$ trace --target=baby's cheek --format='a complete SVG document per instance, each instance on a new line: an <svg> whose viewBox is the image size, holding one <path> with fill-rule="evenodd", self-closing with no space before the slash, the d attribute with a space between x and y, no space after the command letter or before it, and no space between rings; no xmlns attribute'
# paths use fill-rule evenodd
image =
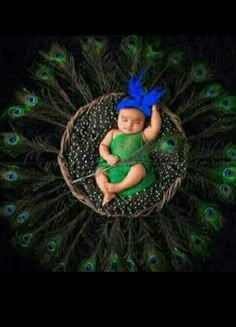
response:
<svg viewBox="0 0 236 327"><path fill-rule="evenodd" d="M142 125L141 123L140 130L141 132L145 127L145 123L144 121Z"/></svg>

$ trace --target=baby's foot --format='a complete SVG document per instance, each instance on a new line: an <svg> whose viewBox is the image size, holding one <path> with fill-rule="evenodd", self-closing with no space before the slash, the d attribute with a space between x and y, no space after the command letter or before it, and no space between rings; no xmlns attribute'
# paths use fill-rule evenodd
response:
<svg viewBox="0 0 236 327"><path fill-rule="evenodd" d="M105 193L104 196L102 206L104 206L114 199L116 196L116 194L114 193Z"/></svg>
<svg viewBox="0 0 236 327"><path fill-rule="evenodd" d="M112 193L118 193L122 191L121 184L119 183L106 183L105 185L107 192Z"/></svg>
<svg viewBox="0 0 236 327"><path fill-rule="evenodd" d="M101 191L102 191L103 194L108 193L108 191L106 187L107 181L102 181L104 182L101 182L99 186Z"/></svg>

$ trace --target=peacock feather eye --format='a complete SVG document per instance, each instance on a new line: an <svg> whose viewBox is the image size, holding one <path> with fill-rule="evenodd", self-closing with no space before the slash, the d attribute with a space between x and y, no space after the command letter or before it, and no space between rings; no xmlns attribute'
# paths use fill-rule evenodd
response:
<svg viewBox="0 0 236 327"><path fill-rule="evenodd" d="M106 40L107 41L105 37L101 36L96 36L95 38L96 44L99 48L103 48L106 44Z"/></svg>
<svg viewBox="0 0 236 327"><path fill-rule="evenodd" d="M203 75L203 71L201 67L197 68L196 68L194 72L195 76L199 78L200 77Z"/></svg>
<svg viewBox="0 0 236 327"><path fill-rule="evenodd" d="M136 45L137 41L137 36L133 35L132 35L127 38L127 42L128 42L130 46L132 46Z"/></svg>
<svg viewBox="0 0 236 327"><path fill-rule="evenodd" d="M8 172L7 173L7 180L13 182L11 181L16 181L18 176L16 172L17 171L10 171Z"/></svg>
<svg viewBox="0 0 236 327"><path fill-rule="evenodd" d="M234 171L230 168L226 168L223 172L223 176L226 177L230 177L234 176Z"/></svg>
<svg viewBox="0 0 236 327"><path fill-rule="evenodd" d="M232 189L229 185L225 184L221 184L223 185L220 185L219 190L221 194L225 197L229 197L228 198L232 195Z"/></svg>
<svg viewBox="0 0 236 327"><path fill-rule="evenodd" d="M155 60L158 60L163 58L165 54L163 50L158 47L154 45L150 45L147 49L147 58Z"/></svg>
<svg viewBox="0 0 236 327"><path fill-rule="evenodd" d="M205 209L205 215L207 219L208 219L212 218L215 214L215 210L211 207L209 207Z"/></svg>
<svg viewBox="0 0 236 327"><path fill-rule="evenodd" d="M222 106L225 108L227 108L229 104L229 103L228 99L224 99L223 101L222 99Z"/></svg>
<svg viewBox="0 0 236 327"><path fill-rule="evenodd" d="M236 96L222 96L219 98L217 98L215 102L214 101L215 107L219 110L221 110L226 113L230 113L235 111L236 109Z"/></svg>
<svg viewBox="0 0 236 327"><path fill-rule="evenodd" d="M59 52L58 51L55 55L55 58L60 59L64 58L63 57L63 54Z"/></svg>
<svg viewBox="0 0 236 327"><path fill-rule="evenodd" d="M232 149L231 148L228 152L228 157L233 160L235 160L236 158L236 150Z"/></svg>
<svg viewBox="0 0 236 327"><path fill-rule="evenodd" d="M44 73L43 71L41 75L42 79L47 80L49 77L49 73L46 71L44 71Z"/></svg>
<svg viewBox="0 0 236 327"><path fill-rule="evenodd" d="M172 135L168 136L168 135L162 138L158 141L156 146L160 151L165 152L173 152L181 148L183 144L184 140L184 139L178 136L173 137Z"/></svg>
<svg viewBox="0 0 236 327"><path fill-rule="evenodd" d="M185 54L181 51L176 51L170 54L168 59L169 63L173 65L177 65L180 64L183 59L184 55Z"/></svg>
<svg viewBox="0 0 236 327"><path fill-rule="evenodd" d="M210 88L207 93L207 96L210 97L214 97L216 94L215 90L212 88Z"/></svg>
<svg viewBox="0 0 236 327"><path fill-rule="evenodd" d="M36 106L38 102L38 97L33 95L29 95L28 97L27 95L26 101L27 105L28 105L32 107Z"/></svg>
<svg viewBox="0 0 236 327"><path fill-rule="evenodd" d="M85 263L85 271L88 272L93 272L94 271L94 267L91 263L87 263L86 265Z"/></svg>
<svg viewBox="0 0 236 327"><path fill-rule="evenodd" d="M29 219L29 213L27 212L23 212L18 216L17 221L17 222L22 224L23 223Z"/></svg>
<svg viewBox="0 0 236 327"><path fill-rule="evenodd" d="M22 238L23 242L28 245L28 243L29 245L32 239L32 234L28 233L26 234L24 234Z"/></svg>
<svg viewBox="0 0 236 327"><path fill-rule="evenodd" d="M5 214L8 218L8 216L12 216L16 211L16 206L13 204L8 204L10 205L6 205L4 208L4 216Z"/></svg>
<svg viewBox="0 0 236 327"><path fill-rule="evenodd" d="M54 241L49 241L47 245L47 248L49 252L54 252L56 250L57 246L56 242Z"/></svg>
<svg viewBox="0 0 236 327"><path fill-rule="evenodd" d="M8 115L13 118L17 118L23 116L24 112L23 108L22 108L18 106L12 106L14 107L10 107L8 110Z"/></svg>
<svg viewBox="0 0 236 327"><path fill-rule="evenodd" d="M17 143L18 139L17 135L13 134L11 134L8 138L8 143L7 141L8 145L15 145Z"/></svg>
<svg viewBox="0 0 236 327"><path fill-rule="evenodd" d="M127 261L127 266L129 271L132 272L133 272L137 271L136 266L134 262L131 258L128 258Z"/></svg>
<svg viewBox="0 0 236 327"><path fill-rule="evenodd" d="M56 51L53 56L53 58L56 62L60 63L64 63L66 61L66 57L65 53L60 51Z"/></svg>
<svg viewBox="0 0 236 327"><path fill-rule="evenodd" d="M155 256L150 256L148 259L148 263L151 265L155 265L159 263L159 259Z"/></svg>
<svg viewBox="0 0 236 327"><path fill-rule="evenodd" d="M132 263L129 259L129 261L127 261L127 265L129 270L132 269L133 265L133 261Z"/></svg>
<svg viewBox="0 0 236 327"><path fill-rule="evenodd" d="M118 263L116 262L112 262L111 265L111 270L112 272L116 272L118 269Z"/></svg>
<svg viewBox="0 0 236 327"><path fill-rule="evenodd" d="M15 144L16 143L16 139L17 139L15 135L13 137L12 135L9 139L9 144Z"/></svg>
<svg viewBox="0 0 236 327"><path fill-rule="evenodd" d="M209 71L207 65L204 63L196 63L198 64L194 64L192 68L192 79L196 82L202 82L208 79L209 73Z"/></svg>
<svg viewBox="0 0 236 327"><path fill-rule="evenodd" d="M200 67L199 67L195 69L193 73L193 75L196 81L200 81L203 77L204 76L204 72L202 68Z"/></svg>
<svg viewBox="0 0 236 327"><path fill-rule="evenodd" d="M35 74L36 78L41 80L45 81L49 80L53 78L53 71L52 67L48 66L44 64L43 64L39 65L39 66L35 72Z"/></svg>
<svg viewBox="0 0 236 327"><path fill-rule="evenodd" d="M228 185L224 184L220 186L220 191L223 193L228 193L230 189L230 187Z"/></svg>
<svg viewBox="0 0 236 327"><path fill-rule="evenodd" d="M170 139L167 141L168 145L173 146L177 145L176 144L176 143L174 139Z"/></svg>
<svg viewBox="0 0 236 327"><path fill-rule="evenodd" d="M221 84L217 83L214 83L207 86L200 92L200 96L201 98L212 99L216 98L223 92L223 88Z"/></svg>
<svg viewBox="0 0 236 327"><path fill-rule="evenodd" d="M58 44L53 44L48 54L51 61L53 61L59 64L64 64L66 62L67 58L67 52L64 47L62 47ZM48 68L51 69L51 68L52 67Z"/></svg>
<svg viewBox="0 0 236 327"><path fill-rule="evenodd" d="M128 256L127 260L126 258L126 263L128 271L131 272L136 272L137 270L136 264L135 263L132 257L130 256Z"/></svg>
<svg viewBox="0 0 236 327"><path fill-rule="evenodd" d="M59 263L54 269L53 271L56 272L65 272L66 270L66 265L63 263Z"/></svg>
<svg viewBox="0 0 236 327"><path fill-rule="evenodd" d="M85 260L80 264L79 269L80 272L95 272L96 268L96 261L94 257L90 257L90 258Z"/></svg>
<svg viewBox="0 0 236 327"><path fill-rule="evenodd" d="M235 185L236 179L236 167L228 167L223 170L223 174L222 173L221 171L222 176L223 175L224 181L227 184L231 184Z"/></svg>

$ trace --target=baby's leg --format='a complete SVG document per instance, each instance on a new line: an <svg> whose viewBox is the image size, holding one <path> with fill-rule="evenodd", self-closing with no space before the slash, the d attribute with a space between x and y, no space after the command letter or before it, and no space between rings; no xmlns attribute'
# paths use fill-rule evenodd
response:
<svg viewBox="0 0 236 327"><path fill-rule="evenodd" d="M109 192L105 186L109 181L107 173L105 172L100 168L98 168L95 176L96 182L99 188L102 192L104 195L102 206L104 206L108 203L113 199L114 199L116 195L115 194L114 192Z"/></svg>
<svg viewBox="0 0 236 327"><path fill-rule="evenodd" d="M102 192L102 193L106 193L107 191L106 187L105 189L105 184L109 182L108 176L107 173L102 170L102 168L98 168L96 171L96 175L95 176L96 182L99 188Z"/></svg>
<svg viewBox="0 0 236 327"><path fill-rule="evenodd" d="M133 165L128 174L121 183L106 183L106 187L109 192L114 193L119 193L136 185L144 179L146 175L146 171L145 167L141 164L140 164Z"/></svg>

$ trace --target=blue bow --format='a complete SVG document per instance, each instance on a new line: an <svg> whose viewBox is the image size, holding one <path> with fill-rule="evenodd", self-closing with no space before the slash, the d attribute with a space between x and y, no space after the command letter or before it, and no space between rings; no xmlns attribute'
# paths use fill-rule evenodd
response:
<svg viewBox="0 0 236 327"><path fill-rule="evenodd" d="M143 112L145 116L150 117L152 114L152 107L153 105L158 103L159 99L167 92L161 87L158 87L146 93L143 89L142 84L143 75L142 73L139 77L135 77L135 76L130 79L129 84L128 91L130 98L128 99L123 100L117 104L116 109L118 111L125 108L136 108Z"/></svg>

